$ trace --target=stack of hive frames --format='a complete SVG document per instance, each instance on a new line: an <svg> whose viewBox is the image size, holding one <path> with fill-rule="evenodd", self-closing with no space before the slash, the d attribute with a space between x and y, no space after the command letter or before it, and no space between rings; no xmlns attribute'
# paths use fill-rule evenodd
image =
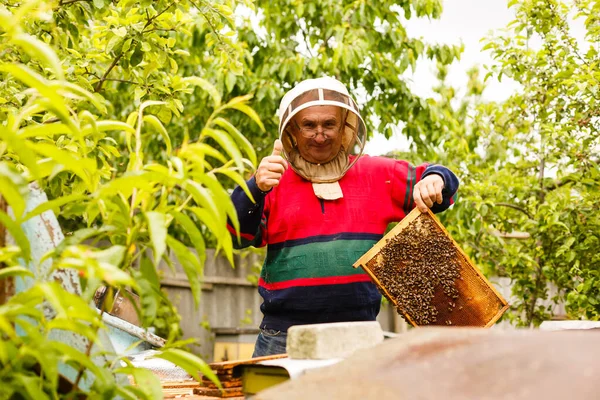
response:
<svg viewBox="0 0 600 400"><path fill-rule="evenodd" d="M369 251L356 261L354 267L362 267L370 276L381 292L396 308L399 313L413 326L432 325L440 325L490 327L501 317L508 307L507 303L451 237L447 231L430 211L423 213L415 208Z"/></svg>

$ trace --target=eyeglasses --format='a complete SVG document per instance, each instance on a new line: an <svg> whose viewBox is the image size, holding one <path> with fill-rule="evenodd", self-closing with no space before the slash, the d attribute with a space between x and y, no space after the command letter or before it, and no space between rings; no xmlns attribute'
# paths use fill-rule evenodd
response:
<svg viewBox="0 0 600 400"><path fill-rule="evenodd" d="M314 139L318 134L322 134L325 139L331 139L339 134L341 128L337 123L326 122L324 126L320 125L313 126L313 125L306 126L302 126L296 125L301 135L305 138L310 139Z"/></svg>

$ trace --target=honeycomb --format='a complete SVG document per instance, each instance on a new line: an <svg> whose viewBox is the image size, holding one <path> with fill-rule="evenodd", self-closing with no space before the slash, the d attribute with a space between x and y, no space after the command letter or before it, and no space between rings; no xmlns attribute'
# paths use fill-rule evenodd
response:
<svg viewBox="0 0 600 400"><path fill-rule="evenodd" d="M370 275L380 291L396 308L399 314L413 326L440 325L490 327L497 321L508 307L507 303L478 269L474 265L437 219L430 211L423 213L415 209L354 264L354 268L361 267Z"/></svg>

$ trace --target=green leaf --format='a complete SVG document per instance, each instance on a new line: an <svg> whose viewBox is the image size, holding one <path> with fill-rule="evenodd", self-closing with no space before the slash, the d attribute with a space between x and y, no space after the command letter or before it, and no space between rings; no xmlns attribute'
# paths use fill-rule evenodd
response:
<svg viewBox="0 0 600 400"><path fill-rule="evenodd" d="M131 66L136 66L142 62L143 61L144 53L142 49L140 44L138 43L135 47L135 48L133 52L130 57L130 62Z"/></svg>
<svg viewBox="0 0 600 400"><path fill-rule="evenodd" d="M228 108L232 108L242 112L252 119L260 128L264 133L265 129L264 126L257 113L252 108L245 104L241 103L231 103L236 99L234 99L225 106Z"/></svg>
<svg viewBox="0 0 600 400"><path fill-rule="evenodd" d="M70 127L62 123L52 123L50 124L43 124L29 125L21 129L17 132L18 136L23 139L37 137L50 137L55 135L64 134L68 134L72 133Z"/></svg>
<svg viewBox="0 0 600 400"><path fill-rule="evenodd" d="M215 124L225 129L231 136L241 148L247 154L250 161L253 165L257 165L257 159L256 154L252 145L248 139L234 126L228 121L220 117L214 120Z"/></svg>
<svg viewBox="0 0 600 400"><path fill-rule="evenodd" d="M156 269L150 259L146 255L142 253L140 263L140 271L142 275L154 288L159 289L160 287L160 279L157 273Z"/></svg>
<svg viewBox="0 0 600 400"><path fill-rule="evenodd" d="M15 378L18 380L21 385L23 390L28 394L30 399L40 400L51 399L42 389L42 381L40 377L27 376L23 374L16 374Z"/></svg>
<svg viewBox="0 0 600 400"><path fill-rule="evenodd" d="M220 216L223 214L209 191L204 187L194 180L188 179L182 185L183 189L191 195L196 203L201 206L207 209L216 216Z"/></svg>
<svg viewBox="0 0 600 400"><path fill-rule="evenodd" d="M23 217L22 222L24 222L49 210L51 210L56 213L63 205L84 200L89 197L86 195L76 194L72 194L66 196L60 197L53 200L42 203Z"/></svg>
<svg viewBox="0 0 600 400"><path fill-rule="evenodd" d="M236 144L227 133L221 130L214 129L210 128L203 128L201 136L205 137L209 137L216 141L232 158L236 164L237 168L241 171L243 171L243 166L242 155L238 148Z"/></svg>
<svg viewBox="0 0 600 400"><path fill-rule="evenodd" d="M54 330L70 331L71 332L76 333L92 341L98 341L97 330L91 327L87 322L83 323L79 321L75 320L71 318L54 318L45 324L45 328L47 331Z"/></svg>
<svg viewBox="0 0 600 400"><path fill-rule="evenodd" d="M111 390L110 389L114 390L115 383L111 374L103 373L103 370L96 366L90 357L86 356L85 354L62 342L52 341L49 345L55 350L61 354L64 361L74 362L85 369L89 370L96 378L95 386L102 386L107 393Z"/></svg>
<svg viewBox="0 0 600 400"><path fill-rule="evenodd" d="M227 163L227 159L223 155L222 153L217 150L213 147L204 143L193 143L187 145L181 150L180 154L184 155L188 158L193 160L197 157L206 155L214 158L224 164Z"/></svg>
<svg viewBox="0 0 600 400"><path fill-rule="evenodd" d="M25 201L29 191L28 190L27 183L21 174L13 167L11 165L4 162L0 162L0 195L2 195L11 208L17 220L22 216L26 206Z"/></svg>
<svg viewBox="0 0 600 400"><path fill-rule="evenodd" d="M61 120L72 127L73 132L76 132L76 128L70 119L70 114L65 104L63 99L51 86L47 80L27 66L19 64L0 64L0 70L10 74L29 87L36 89L41 95L48 99L48 107L54 111Z"/></svg>
<svg viewBox="0 0 600 400"><path fill-rule="evenodd" d="M216 215L204 208L196 207L190 207L189 211L193 212L200 221L207 226L208 229L219 239L225 235L230 236L223 221L218 220Z"/></svg>
<svg viewBox="0 0 600 400"><path fill-rule="evenodd" d="M166 239L166 242L168 246L174 253L186 274L194 300L195 306L198 307L201 293L201 289L200 282L202 274L202 267L198 259L198 256L194 255L185 245L168 235Z"/></svg>
<svg viewBox="0 0 600 400"><path fill-rule="evenodd" d="M192 354L179 349L175 349L171 348L160 352L154 357L164 359L182 368L194 378L198 381L200 380L200 373L208 378L216 385L220 388L222 388L221 384L214 372L205 362L198 357Z"/></svg>
<svg viewBox="0 0 600 400"><path fill-rule="evenodd" d="M31 57L40 61L52 70L57 78L58 79L65 80L61 64L59 59L52 49L45 43L28 34L22 33L13 37L11 41L20 47Z"/></svg>
<svg viewBox="0 0 600 400"><path fill-rule="evenodd" d="M215 173L219 173L228 177L241 188L252 202L255 203L255 201L247 185L246 181L240 174L225 168L219 168L214 170Z"/></svg>
<svg viewBox="0 0 600 400"><path fill-rule="evenodd" d="M4 225L15 241L21 250L21 254L25 261L29 261L31 252L30 248L30 244L28 240L20 226L14 221L4 212L0 210L0 224Z"/></svg>
<svg viewBox="0 0 600 400"><path fill-rule="evenodd" d="M116 395L119 396L115 398L122 398L126 400L135 400L144 399L146 395L144 391L140 388L136 386L118 386L116 389ZM151 400L147 396L146 399ZM159 397L160 400L164 397Z"/></svg>
<svg viewBox="0 0 600 400"><path fill-rule="evenodd" d="M204 239L200 231L192 219L182 212L172 211L168 214L172 215L176 222L183 227L196 251L201 265L204 266L206 258L206 248L205 244Z"/></svg>
<svg viewBox="0 0 600 400"><path fill-rule="evenodd" d="M139 113L142 113L145 108L153 106L164 105L167 103L163 101L159 101L149 100L142 103L139 108Z"/></svg>
<svg viewBox="0 0 600 400"><path fill-rule="evenodd" d="M159 133L162 137L166 145L166 150L167 156L170 156L172 151L171 141L168 133L163 125L157 117L153 115L143 115L143 121L148 123L154 127Z"/></svg>
<svg viewBox="0 0 600 400"><path fill-rule="evenodd" d="M213 174L207 174L196 177L197 181L205 186L210 192L212 197L216 199L217 202L225 212L236 231L239 230L239 222L237 213L228 193L225 189Z"/></svg>
<svg viewBox="0 0 600 400"><path fill-rule="evenodd" d="M113 245L105 249L94 251L91 255L92 257L100 262L109 264L119 268L125 256L127 250L125 246L119 245Z"/></svg>
<svg viewBox="0 0 600 400"><path fill-rule="evenodd" d="M91 177L97 170L95 161L87 158L81 158L75 153L68 151L62 150L53 145L46 143L29 143L28 146L34 151L42 155L50 158L57 163L63 166L65 170L71 171L81 179L87 186L88 190L93 191L94 189L92 182Z"/></svg>
<svg viewBox="0 0 600 400"><path fill-rule="evenodd" d="M0 125L0 138L15 152L18 157L20 162L27 167L33 177L37 179L40 175L40 172L35 155L27 146L27 142L15 134L11 131Z"/></svg>
<svg viewBox="0 0 600 400"><path fill-rule="evenodd" d="M115 131L124 131L134 133L135 129L131 126L129 124L118 121L97 121L95 129L99 132L110 131L114 130ZM87 127L82 128L81 132L84 136L94 131L94 127L90 126L85 126Z"/></svg>
<svg viewBox="0 0 600 400"><path fill-rule="evenodd" d="M216 108L220 107L221 103L221 96L219 92L216 87L206 80L202 78L193 76L194 77L187 77L182 79L182 82L197 86L198 86L207 92L213 100Z"/></svg>
<svg viewBox="0 0 600 400"><path fill-rule="evenodd" d="M63 92L70 93L75 95L90 102L95 108L101 112L106 113L106 108L98 99L95 95L79 86L67 81L51 81L49 83L50 87L55 88Z"/></svg>
<svg viewBox="0 0 600 400"><path fill-rule="evenodd" d="M148 224L148 230L154 252L154 264L158 265L166 249L167 228L166 223L166 214L159 212L152 211L144 213Z"/></svg>
<svg viewBox="0 0 600 400"><path fill-rule="evenodd" d="M83 241L115 230L115 228L108 225L106 225L99 228L86 228L80 229L76 231L71 235L64 238L61 242L54 250L53 254L60 256L67 247L81 243Z"/></svg>
<svg viewBox="0 0 600 400"><path fill-rule="evenodd" d="M156 374L149 370L144 368L130 367L125 367L114 370L117 373L125 374L132 376L138 388L150 399L163 399L163 392L160 380Z"/></svg>
<svg viewBox="0 0 600 400"><path fill-rule="evenodd" d="M34 274L29 270L21 266L14 266L10 267L0 268L0 280L8 277L15 276L21 276L25 275L27 276L34 277Z"/></svg>
<svg viewBox="0 0 600 400"><path fill-rule="evenodd" d="M56 313L56 318L63 319L74 319L91 323L99 323L99 318L98 313L89 306L89 305L80 295L69 292L56 282L44 282L37 286L47 302L52 306Z"/></svg>

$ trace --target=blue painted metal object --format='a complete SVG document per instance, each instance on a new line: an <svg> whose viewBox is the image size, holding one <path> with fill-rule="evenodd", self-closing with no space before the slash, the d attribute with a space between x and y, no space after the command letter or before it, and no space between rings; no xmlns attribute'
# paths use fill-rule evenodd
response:
<svg viewBox="0 0 600 400"><path fill-rule="evenodd" d="M61 286L71 293L81 295L81 288L77 271L69 269L52 270L52 259L47 258L42 261L44 255L53 249L63 241L64 235L56 217L52 211L47 211L26 221L21 227L31 246L31 260L26 266L35 274L35 279L30 277L19 277L15 279L15 291L18 293L26 290L34 284L35 280L60 282ZM98 365L110 365L117 355L128 355L164 345L164 339L128 322L104 313L103 320L108 329L98 331L98 341L93 344L91 354L98 354L93 360ZM73 332L53 330L51 334L52 339L65 343L80 351L85 353L89 345L88 339ZM48 201L46 194L35 184L31 184L26 208L27 212ZM72 382L76 379L77 371L65 364L58 367L61 375ZM89 388L93 381L93 377L84 376L80 383L81 388ZM52 318L51 310L46 309L46 318ZM11 242L13 238L7 237L7 241ZM92 303L91 307L96 308Z"/></svg>

